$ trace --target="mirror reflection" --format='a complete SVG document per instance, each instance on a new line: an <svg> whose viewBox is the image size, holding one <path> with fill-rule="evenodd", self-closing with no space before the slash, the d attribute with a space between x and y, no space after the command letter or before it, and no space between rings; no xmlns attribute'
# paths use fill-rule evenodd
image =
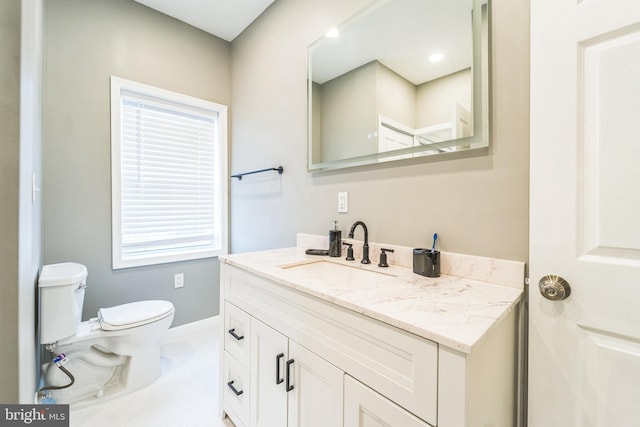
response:
<svg viewBox="0 0 640 427"><path fill-rule="evenodd" d="M338 168L488 146L486 114L488 57L486 0L378 0L309 47L309 170Z"/></svg>

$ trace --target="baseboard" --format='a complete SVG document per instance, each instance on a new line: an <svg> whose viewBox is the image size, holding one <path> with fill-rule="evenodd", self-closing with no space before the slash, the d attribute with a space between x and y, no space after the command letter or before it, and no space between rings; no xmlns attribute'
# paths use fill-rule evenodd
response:
<svg viewBox="0 0 640 427"><path fill-rule="evenodd" d="M187 335L201 332L209 330L217 330L219 322L219 315L210 317L174 327L167 330L159 342L163 343Z"/></svg>

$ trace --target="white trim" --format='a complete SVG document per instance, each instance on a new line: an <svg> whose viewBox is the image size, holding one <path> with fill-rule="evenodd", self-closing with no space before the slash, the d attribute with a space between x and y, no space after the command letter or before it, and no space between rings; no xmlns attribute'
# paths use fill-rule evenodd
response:
<svg viewBox="0 0 640 427"><path fill-rule="evenodd" d="M178 93L123 79L112 75L110 79L111 109L111 161L112 203L112 263L113 269L117 269L198 259L209 258L228 253L228 107L224 105ZM215 112L218 114L219 130L219 160L218 169L220 173L220 186L219 197L221 229L220 244L220 249L215 251L209 250L177 253L165 255L141 257L137 259L123 260L121 251L122 243L120 232L122 226L121 213L121 173L120 160L122 152L120 139L121 125L121 95L123 91L128 91L146 96Z"/></svg>

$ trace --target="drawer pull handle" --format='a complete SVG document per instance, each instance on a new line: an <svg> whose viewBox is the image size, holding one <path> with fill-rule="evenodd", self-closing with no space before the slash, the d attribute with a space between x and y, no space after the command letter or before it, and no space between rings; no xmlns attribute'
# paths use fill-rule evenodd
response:
<svg viewBox="0 0 640 427"><path fill-rule="evenodd" d="M280 360L285 356L283 355L285 354L281 353L276 356L276 384L282 384L280 383L284 382L284 378L281 378L280 367Z"/></svg>
<svg viewBox="0 0 640 427"><path fill-rule="evenodd" d="M235 333L235 328L231 328L233 329L228 330L228 333L234 337L237 341L244 339L244 335L240 336Z"/></svg>
<svg viewBox="0 0 640 427"><path fill-rule="evenodd" d="M290 368L293 363L294 363L294 359L291 359L286 362L286 392L288 392L294 389L294 385L291 384L291 372Z"/></svg>
<svg viewBox="0 0 640 427"><path fill-rule="evenodd" d="M239 392L233 385L234 381L233 380L227 383L227 384L229 388L233 391L236 396L239 396L243 394L243 390L239 390Z"/></svg>

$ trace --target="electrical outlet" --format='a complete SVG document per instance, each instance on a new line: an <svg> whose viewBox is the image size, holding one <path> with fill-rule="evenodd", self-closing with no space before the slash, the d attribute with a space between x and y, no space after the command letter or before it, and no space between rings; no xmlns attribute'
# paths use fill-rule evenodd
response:
<svg viewBox="0 0 640 427"><path fill-rule="evenodd" d="M184 273L174 274L174 288L180 288L184 286Z"/></svg>
<svg viewBox="0 0 640 427"><path fill-rule="evenodd" d="M348 211L348 192L338 192L338 212L341 213L347 213Z"/></svg>

